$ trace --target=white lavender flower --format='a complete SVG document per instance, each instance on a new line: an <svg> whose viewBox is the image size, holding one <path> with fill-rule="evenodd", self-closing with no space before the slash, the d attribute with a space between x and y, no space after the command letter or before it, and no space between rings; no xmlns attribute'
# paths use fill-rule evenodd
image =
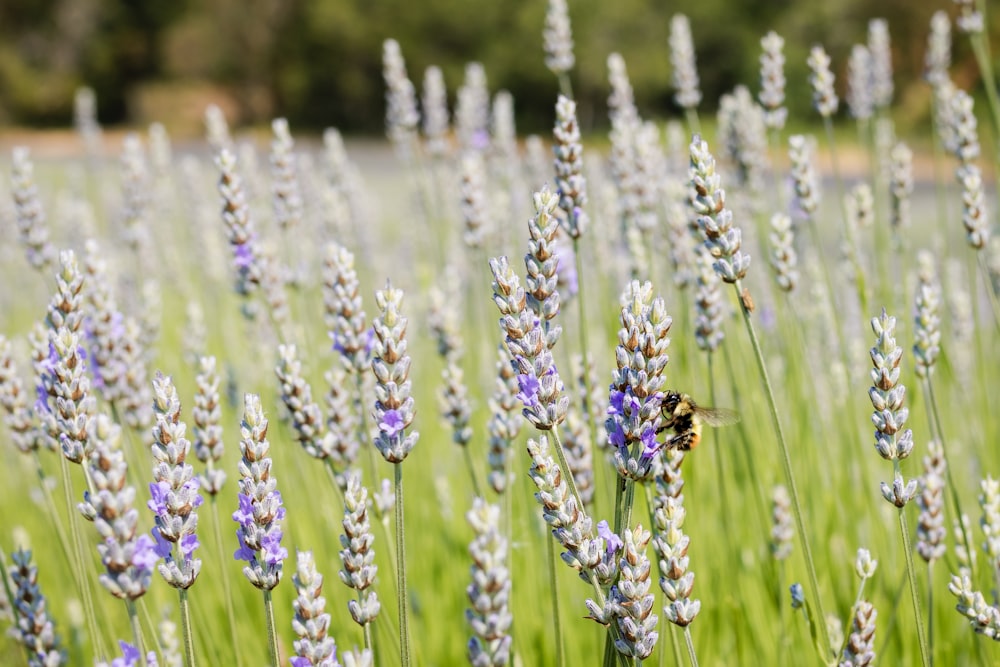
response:
<svg viewBox="0 0 1000 667"><path fill-rule="evenodd" d="M761 89L758 95L758 100L765 111L764 116L765 125L769 128L779 130L784 127L787 116L787 110L784 106L786 81L784 72L785 58L783 53L784 39L775 32L770 30L761 40L760 73Z"/></svg>
<svg viewBox="0 0 1000 667"><path fill-rule="evenodd" d="M150 584L154 567L159 559L154 540L145 534L138 535L138 511L133 507L135 488L127 483L127 466L120 444L121 428L105 415L101 414L91 421L88 437L92 448L87 461L94 491L84 491L84 502L77 506L82 515L93 523L103 542L96 546L105 570L99 577L101 584L116 598L133 601L145 594Z"/></svg>
<svg viewBox="0 0 1000 667"><path fill-rule="evenodd" d="M871 53L866 45L856 44L852 48L848 62L848 79L847 102L851 117L861 121L870 119L873 113L875 103L872 88L873 66Z"/></svg>
<svg viewBox="0 0 1000 667"><path fill-rule="evenodd" d="M875 658L874 643L876 611L873 605L865 600L860 600L854 607L851 632L844 647L839 667L864 667L874 664Z"/></svg>
<svg viewBox="0 0 1000 667"><path fill-rule="evenodd" d="M947 533L944 523L944 495L946 466L941 445L935 439L928 443L928 454L923 457L923 475L921 479L920 492L916 500L920 511L916 533L917 538L916 551L924 561L930 563L943 558L946 550L945 541Z"/></svg>
<svg viewBox="0 0 1000 667"><path fill-rule="evenodd" d="M814 161L816 146L815 138L810 135L793 135L788 138L790 166L795 194L794 202L796 211L810 221L815 215L820 203L819 183L814 166Z"/></svg>
<svg viewBox="0 0 1000 667"><path fill-rule="evenodd" d="M616 648L620 654L641 659L649 657L653 652L658 636L655 629L659 617L651 612L656 598L650 591L651 583L649 579L651 564L645 553L652 534L638 525L634 529L623 531L623 547L619 563L619 579L611 590L609 604L614 610L619 636L615 641Z"/></svg>
<svg viewBox="0 0 1000 667"><path fill-rule="evenodd" d="M975 632L988 637L996 641L1000 641L1000 609L993 605L988 604L980 591L973 590L971 581L968 575L958 576L953 575L947 589L959 600L955 610L968 619Z"/></svg>
<svg viewBox="0 0 1000 667"><path fill-rule="evenodd" d="M131 133L124 138L120 161L122 185L122 202L121 222L125 240L135 252L141 252L148 240L148 221L151 187L147 160L142 143L138 135Z"/></svg>
<svg viewBox="0 0 1000 667"><path fill-rule="evenodd" d="M334 667L338 665L336 657L337 648L334 638L328 634L330 622L330 614L325 611L326 600L322 595L323 577L316 569L312 551L298 551L297 556L297 569L293 579L297 595L293 603L294 615L292 627L298 639L293 642L295 656L290 658L291 667Z"/></svg>
<svg viewBox="0 0 1000 667"><path fill-rule="evenodd" d="M715 160L709 151L708 146L699 135L695 135L690 145L690 160L691 200L706 247L715 260L713 266L724 282L733 283L744 278L750 264L750 256L740 250L742 237L740 229L732 225L732 213L725 205L725 192L721 187L721 179L716 170Z"/></svg>
<svg viewBox="0 0 1000 667"><path fill-rule="evenodd" d="M235 290L240 296L247 297L253 293L262 281L262 267L256 234L243 186L243 182L236 170L237 165L235 155L227 149L223 149L216 158L216 164L221 173L218 188L223 201L222 219L227 229L230 244L233 254L233 262L236 272ZM250 314L245 307L244 314Z"/></svg>
<svg viewBox="0 0 1000 667"><path fill-rule="evenodd" d="M0 402L5 412L4 421L7 426L11 441L19 451L26 454L37 450L39 446L45 444L46 440L32 411L29 401L12 355L11 344L7 338L0 334Z"/></svg>
<svg viewBox="0 0 1000 667"><path fill-rule="evenodd" d="M226 479L226 472L218 466L224 452L224 445L222 437L221 412L219 389L220 379L216 370L216 357L206 356L199 359L196 381L196 392L192 412L194 453L199 461L206 465L206 470L199 475L199 487L213 497L220 492Z"/></svg>
<svg viewBox="0 0 1000 667"><path fill-rule="evenodd" d="M398 42L388 38L383 44L383 74L386 86L386 128L389 139L402 151L408 150L408 144L415 135L419 120L415 89L407 74L405 65Z"/></svg>
<svg viewBox="0 0 1000 667"><path fill-rule="evenodd" d="M502 667L508 663L512 638L509 633L513 618L508 608L511 586L509 570L506 564L508 547L499 526L500 510L499 505L491 505L478 497L473 500L473 507L465 514L476 535L468 547L473 563L471 568L472 582L466 590L471 607L464 613L474 635L468 642L467 652L472 667Z"/></svg>
<svg viewBox="0 0 1000 667"><path fill-rule="evenodd" d="M206 138L214 153L218 153L225 149L231 151L233 150L234 144L224 112L216 104L209 104L204 111L204 120L206 131Z"/></svg>
<svg viewBox="0 0 1000 667"><path fill-rule="evenodd" d="M772 521L770 551L774 559L780 561L787 559L791 554L794 534L793 519L791 511L791 503L787 488L782 485L776 485L772 493Z"/></svg>
<svg viewBox="0 0 1000 667"><path fill-rule="evenodd" d="M560 262L556 249L556 236L560 227L559 217L555 213L558 209L559 197L544 185L542 190L533 194L534 215L528 222L529 239L527 252L524 257L526 269L525 286L527 306L540 318L545 337L545 344L550 349L554 346L563 330L553 322L560 309L560 296L557 286L558 280L557 269Z"/></svg>
<svg viewBox="0 0 1000 667"><path fill-rule="evenodd" d="M287 549L281 546L283 533L280 526L286 511L282 505L282 497L277 488L277 479L271 475L272 460L269 456L270 445L267 439L268 421L265 417L258 395L247 393L244 397L244 416L241 424L239 498L239 508L231 517L239 526L237 532L239 547L234 554L235 560L248 562L242 571L252 585L264 591L272 590L280 581L283 570L283 562L288 556Z"/></svg>
<svg viewBox="0 0 1000 667"><path fill-rule="evenodd" d="M555 141L553 148L554 153L555 183L559 199L559 207L562 213L562 227L572 238L577 239L583 234L588 223L588 218L583 208L587 202L586 179L583 173L582 145L576 113L576 103L560 94L556 106L556 121L553 132Z"/></svg>
<svg viewBox="0 0 1000 667"><path fill-rule="evenodd" d="M983 15L976 0L954 0L954 2L959 8L959 15L956 19L956 25L962 33L970 35L977 35L982 33L984 29L984 20Z"/></svg>
<svg viewBox="0 0 1000 667"><path fill-rule="evenodd" d="M95 157L101 152L102 131L98 120L96 95L93 89L85 85L76 89L74 96L74 126L83 141L88 156Z"/></svg>
<svg viewBox="0 0 1000 667"><path fill-rule="evenodd" d="M697 277L695 296L695 315L694 330L696 343L701 350L708 352L714 352L722 342L725 335L722 329L724 310L720 289L721 281L719 277L713 269L711 255L702 247L698 253L698 257L696 261Z"/></svg>
<svg viewBox="0 0 1000 667"><path fill-rule="evenodd" d="M906 144L899 142L892 150L890 157L890 224L897 234L903 228L908 226L910 221L910 198L914 187L913 183L912 164L913 154Z"/></svg>
<svg viewBox="0 0 1000 667"><path fill-rule="evenodd" d="M691 538L682 531L686 514L681 497L665 496L654 512L654 521L655 529L654 548L660 561L659 566L662 575L659 580L659 584L669 603L663 608L668 621L682 627L689 625L699 613L701 605L700 600L691 598L695 576L689 569L689 558L687 554Z"/></svg>
<svg viewBox="0 0 1000 667"><path fill-rule="evenodd" d="M448 150L449 113L447 103L447 92L442 72L438 66L430 66L425 71L422 88L423 132L427 153L433 157L440 157L445 155Z"/></svg>
<svg viewBox="0 0 1000 667"><path fill-rule="evenodd" d="M273 138L271 143L270 164L272 184L272 202L275 219L280 229L287 232L300 225L304 214L304 206L294 151L294 144L289 128L287 120L283 118L278 118L272 121Z"/></svg>
<svg viewBox="0 0 1000 667"><path fill-rule="evenodd" d="M836 113L839 101L834 89L835 78L830 69L830 58L822 47L817 45L811 48L807 63L811 71L809 79L813 92L813 104L815 109L825 118Z"/></svg>
<svg viewBox="0 0 1000 667"><path fill-rule="evenodd" d="M893 92L893 78L890 41L888 24L885 19L876 18L869 21L868 28L868 47L871 55L872 89L874 106L879 109L887 109L891 104Z"/></svg>
<svg viewBox="0 0 1000 667"><path fill-rule="evenodd" d="M775 273L775 279L780 289L790 293L795 287L798 281L797 254L794 248L794 237L790 217L781 213L775 213L770 220L771 231L769 237L771 248L771 265Z"/></svg>
<svg viewBox="0 0 1000 667"><path fill-rule="evenodd" d="M940 352L940 343L941 339L939 310L941 297L939 284L934 265L934 256L928 251L922 251L917 254L918 272L918 284L915 298L914 339L913 351L915 359L915 374L921 378L929 377L933 372L935 363Z"/></svg>
<svg viewBox="0 0 1000 667"><path fill-rule="evenodd" d="M764 112L761 106L754 101L747 87L741 85L736 87L731 95L723 95L720 101L718 137L727 157L736 167L737 183L753 195L763 190L763 172L766 165L767 142Z"/></svg>
<svg viewBox="0 0 1000 667"><path fill-rule="evenodd" d="M200 546L196 533L198 522L197 509L204 501L198 490L199 484L192 466L186 462L191 444L185 436L186 426L180 419L180 400L171 379L158 373L153 382L154 390L153 408L156 419L151 450L153 461L153 481L149 486L151 500L146 504L154 514L155 524L152 534L156 542L156 553L166 561L158 566L161 575L170 586L180 589L190 588L200 573L202 560L194 557L194 551Z"/></svg>
<svg viewBox="0 0 1000 667"><path fill-rule="evenodd" d="M569 72L573 68L575 61L571 28L566 0L549 0L545 20L543 32L543 43L545 55L545 64L548 69L558 76Z"/></svg>
<svg viewBox="0 0 1000 667"><path fill-rule="evenodd" d="M951 23L947 12L938 9L931 17L925 58L924 79L935 88L943 83L949 76L948 71L951 64Z"/></svg>
<svg viewBox="0 0 1000 667"><path fill-rule="evenodd" d="M871 419L875 427L875 449L885 460L896 461L908 457L913 447L912 430L903 428L908 415L908 409L903 406L905 387L899 383L899 365L902 355L902 349L895 341L895 318L888 316L884 308L881 315L871 320L871 325L876 337L876 345L869 351L874 366L870 374L874 385L869 391L869 396L875 410ZM892 487L882 482L882 493L886 500L901 508L917 494L917 480L905 482L897 467Z"/></svg>
<svg viewBox="0 0 1000 667"><path fill-rule="evenodd" d="M301 362L297 357L296 345L278 345L279 362L274 371L280 384L281 398L290 415L292 426L295 431L297 440L307 454L316 459L325 459L331 455L333 440L326 431L320 406L313 400L311 386L303 375Z"/></svg>
<svg viewBox="0 0 1000 667"><path fill-rule="evenodd" d="M61 640L55 626L55 622L48 612L46 598L42 593L38 583L38 567L32 564L32 551L19 549L12 553L13 566L9 570L13 597L11 601L16 614L16 621L9 631L15 640L23 646L26 653L29 667L58 667L67 663L67 655L61 644ZM0 572L0 576L6 577L8 573Z"/></svg>
<svg viewBox="0 0 1000 667"><path fill-rule="evenodd" d="M456 133L462 150L473 150L484 151L489 145L489 124L490 102L485 70L482 64L477 62L471 62L466 65L463 85L458 89L455 116Z"/></svg>
<svg viewBox="0 0 1000 667"><path fill-rule="evenodd" d="M673 70L673 83L675 91L675 100L679 106L685 109L695 109L701 100L694 47L688 18L682 14L675 14L671 19L669 40L671 65Z"/></svg>
<svg viewBox="0 0 1000 667"><path fill-rule="evenodd" d="M492 395L489 401L490 417L487 423L487 430L489 437L489 445L488 462L490 470L487 481L496 493L503 493L508 485L507 462L512 442L518 437L522 421L518 407L520 403L517 398L519 390L517 377L505 347L501 344L498 350L499 359L496 364L497 374Z"/></svg>
<svg viewBox="0 0 1000 667"><path fill-rule="evenodd" d="M354 375L364 372L369 367L374 343L374 331L366 326L366 317L359 291L360 283L354 266L355 258L351 252L335 243L329 243L326 248L323 270L324 319L333 342L333 349L340 353L345 370Z"/></svg>
<svg viewBox="0 0 1000 667"><path fill-rule="evenodd" d="M364 626L374 621L380 610L380 605L376 591L372 587L375 583L378 567L374 563L375 553L372 547L374 539L368 515L368 491L361 483L360 476L356 473L348 473L345 492L343 528L344 532L340 539L342 549L339 553L343 567L339 572L340 579L347 586L357 591L357 600L349 600L348 608L353 620L359 625Z"/></svg>
<svg viewBox="0 0 1000 667"><path fill-rule="evenodd" d="M29 149L25 147L17 147L12 151L11 185L15 212L15 216L20 242L24 246L29 264L35 269L44 270L52 266L57 258L55 249L49 241L49 232L44 211L34 179L34 166L31 160Z"/></svg>
<svg viewBox="0 0 1000 667"><path fill-rule="evenodd" d="M460 161L461 169L460 209L464 225L463 240L469 249L478 249L484 245L486 232L489 228L485 168L482 153L477 151L468 151L463 154Z"/></svg>

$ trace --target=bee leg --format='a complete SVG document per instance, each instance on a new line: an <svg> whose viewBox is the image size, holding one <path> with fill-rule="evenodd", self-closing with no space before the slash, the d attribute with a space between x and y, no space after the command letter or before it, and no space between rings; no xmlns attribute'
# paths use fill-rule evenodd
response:
<svg viewBox="0 0 1000 667"><path fill-rule="evenodd" d="M669 449L679 449L684 451L688 451L696 444L697 438L696 434L692 431L685 431L668 439L665 446Z"/></svg>

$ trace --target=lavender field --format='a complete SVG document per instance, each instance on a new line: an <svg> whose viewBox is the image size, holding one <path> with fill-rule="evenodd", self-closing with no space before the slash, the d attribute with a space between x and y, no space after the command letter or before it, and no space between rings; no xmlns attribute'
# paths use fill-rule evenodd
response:
<svg viewBox="0 0 1000 667"><path fill-rule="evenodd" d="M511 94L490 87L486 69L471 62L449 92L441 69L408 73L400 45L388 39L383 52L387 142L294 132L282 117L266 128L231 128L219 106L206 108L204 137L173 140L161 123L130 133L100 126L93 91L77 91L73 135L43 146L33 135L1 134L0 399L2 414L0 665L373 665L987 665L999 662L1000 533L1000 431L994 405L1000 356L1000 254L996 193L1000 106L981 9L962 1L933 16L924 63L926 121L897 129L890 24L878 19L851 27L859 41L845 67L813 46L808 80L785 80L782 37L772 31L759 41L760 79L736 87L708 114L698 83L697 36L679 13L669 35L677 117L649 119L636 104L624 57L607 54L609 134L582 137L572 90L575 61L566 0L551 0L538 48L559 87L547 136L518 134ZM951 79L952 48L971 49L980 68L972 88ZM812 115L789 118L785 100L811 98Z"/></svg>

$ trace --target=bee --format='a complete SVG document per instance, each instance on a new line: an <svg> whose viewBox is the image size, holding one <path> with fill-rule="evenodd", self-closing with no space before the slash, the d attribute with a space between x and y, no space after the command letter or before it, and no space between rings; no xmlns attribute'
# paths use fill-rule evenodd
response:
<svg viewBox="0 0 1000 667"><path fill-rule="evenodd" d="M668 449L692 450L700 443L703 424L715 427L733 424L740 421L740 416L737 412L727 409L699 407L689 395L669 390L668 391L660 409L665 420L658 432L671 429L675 434L667 439L664 446Z"/></svg>

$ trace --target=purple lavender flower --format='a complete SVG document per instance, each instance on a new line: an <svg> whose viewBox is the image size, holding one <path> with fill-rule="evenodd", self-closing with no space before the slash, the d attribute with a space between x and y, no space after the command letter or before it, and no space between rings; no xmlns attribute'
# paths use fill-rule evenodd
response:
<svg viewBox="0 0 1000 667"><path fill-rule="evenodd" d="M234 554L234 558L249 563L243 569L244 574L253 585L262 590L273 590L281 580L283 561L288 552L280 546L282 535L280 524L285 514L276 480L271 474L272 461L269 457L269 444L267 436L268 421L264 415L258 394L246 394L244 399L245 409L242 423L240 448L242 457L239 467L241 477L239 484L240 507L232 516L239 525L237 532L240 547Z"/></svg>
<svg viewBox="0 0 1000 667"><path fill-rule="evenodd" d="M153 475L155 481L149 485L151 498L146 506L155 514L155 526L152 530L156 542L157 553L166 560L158 568L166 582L175 588L186 589L193 585L200 571L201 560L193 557L193 550L199 544L195 535L198 519L196 510L203 504L203 498L198 492L199 484L191 465L186 462L190 449L190 443L185 436L186 425L180 419L180 401L171 379L158 373L153 382L154 398L152 406L156 421L152 430L153 440L151 451L154 460ZM175 558L173 544L185 545Z"/></svg>
<svg viewBox="0 0 1000 667"><path fill-rule="evenodd" d="M402 431L405 427L405 422L399 409L391 409L385 411L379 424L379 429L386 434L387 437L391 438Z"/></svg>
<svg viewBox="0 0 1000 667"><path fill-rule="evenodd" d="M605 559L609 560L622 548L624 544L620 537L611 530L607 520L601 520L597 526L598 536L605 540Z"/></svg>
<svg viewBox="0 0 1000 667"><path fill-rule="evenodd" d="M110 664L106 663L98 663L99 667L138 667L142 662L142 656L140 650L136 647L120 639L119 644L123 655L112 660ZM158 664L155 652L149 651L146 657L146 663L148 667L157 667Z"/></svg>
<svg viewBox="0 0 1000 667"><path fill-rule="evenodd" d="M539 380L535 375L522 373L517 375L517 380L520 391L516 396L523 403L526 408L535 408L539 403L539 395L540 384Z"/></svg>

